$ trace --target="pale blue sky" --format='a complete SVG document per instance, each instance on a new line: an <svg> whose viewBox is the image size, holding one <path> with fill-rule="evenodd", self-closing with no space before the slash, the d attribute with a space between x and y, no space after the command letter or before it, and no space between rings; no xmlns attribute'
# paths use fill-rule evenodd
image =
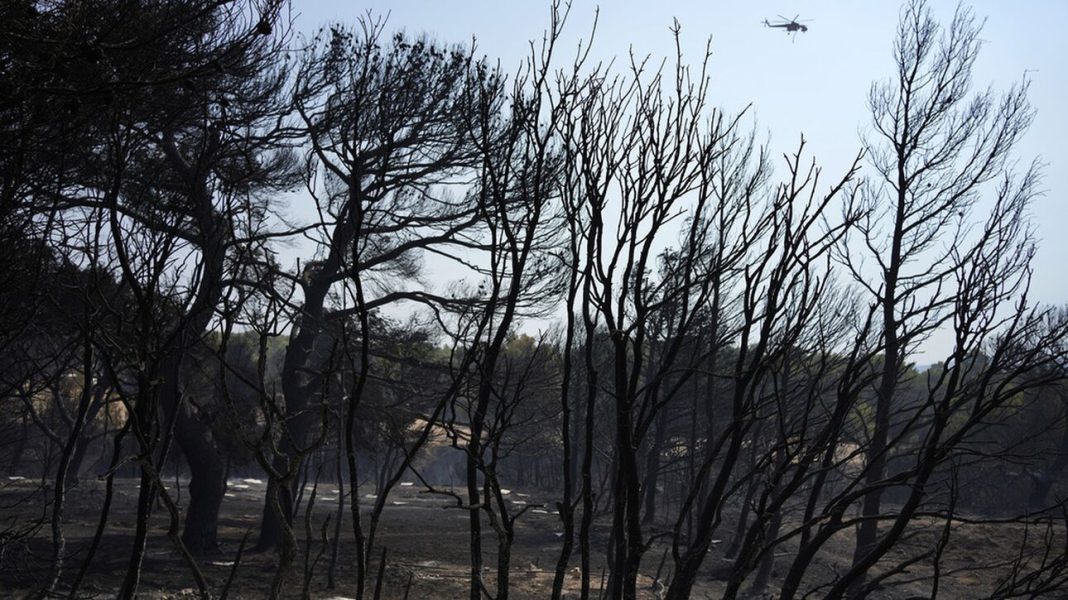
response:
<svg viewBox="0 0 1068 600"><path fill-rule="evenodd" d="M891 49L901 3L887 0L832 0L751 2L707 0L603 1L593 55L600 58L625 57L629 49L658 58L674 53L669 28L675 16L682 25L684 56L698 62L707 37L712 36L714 99L721 107L737 110L752 102L761 132L769 132L776 155L792 149L803 132L828 178L841 173L860 147L859 133L868 123L865 98L872 81L888 77L893 71ZM987 20L981 37L987 41L976 67L976 87L1006 88L1029 71L1032 102L1038 111L1034 126L1018 149L1024 162L1038 155L1047 163L1043 188L1048 192L1032 206L1041 244L1035 267L1034 300L1058 304L1068 303L1068 279L1062 275L1068 254L1068 210L1064 202L1068 189L1068 153L1064 148L1068 127L1064 106L1068 89L1068 35L1068 0L1014 2L983 0L970 3L976 15ZM357 2L326 2L319 0L294 0L295 31L309 35L327 21L352 22L367 10L390 15L387 30L402 29L412 34L427 33L445 43L469 43L474 36L480 53L499 60L507 71L518 65L529 48L528 40L539 39L548 24L549 0L512 1L372 0ZM574 0L563 47L570 50L580 38L587 38L597 5L593 0ZM764 28L760 21L781 15L811 19L808 32L791 37L781 31ZM956 2L931 1L937 16L948 23Z"/></svg>

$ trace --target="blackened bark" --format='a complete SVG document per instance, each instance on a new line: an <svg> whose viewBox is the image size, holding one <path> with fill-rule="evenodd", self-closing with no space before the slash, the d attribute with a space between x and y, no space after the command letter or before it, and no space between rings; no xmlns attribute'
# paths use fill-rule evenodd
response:
<svg viewBox="0 0 1068 600"><path fill-rule="evenodd" d="M189 499L182 539L189 551L195 555L209 555L219 552L218 533L218 517L227 486L225 462L212 437L210 429L205 425L181 424L193 417L183 411L176 433L190 470Z"/></svg>
<svg viewBox="0 0 1068 600"><path fill-rule="evenodd" d="M260 535L254 550L259 551L269 550L276 547L283 541L285 529L282 522L291 523L294 512L294 502L296 481L294 477L289 477L284 480L273 478L268 480L265 496L265 504L261 517ZM279 458L272 462L272 468L281 473L287 473L289 462L283 458ZM277 496L277 500L271 499Z"/></svg>
<svg viewBox="0 0 1068 600"><path fill-rule="evenodd" d="M720 472L706 498L696 521L695 533L687 550L677 562L676 574L669 587L665 597L669 600L684 600L690 597L698 572L711 545L711 539L718 522L721 502L727 486L730 474L733 470L742 448L742 443L745 432L742 427L736 427L730 434L730 439ZM735 393L735 413L739 414L739 407L744 386L737 386Z"/></svg>
<svg viewBox="0 0 1068 600"><path fill-rule="evenodd" d="M667 425L667 416L666 411L662 409L657 416L653 442L646 457L645 476L643 484L643 496L644 512L642 518L642 524L654 523L656 518L657 484L660 467L660 460L665 440Z"/></svg>
<svg viewBox="0 0 1068 600"><path fill-rule="evenodd" d="M466 482L470 507L469 512L469 542L470 564L469 597L473 600L481 600L481 568L482 564L481 547L481 533L479 488L474 457L468 456Z"/></svg>
<svg viewBox="0 0 1068 600"><path fill-rule="evenodd" d="M283 436L279 448L282 455L273 460L273 468L284 475L288 469L288 458L296 456L310 437L314 425L318 422L317 415L308 411L311 399L317 395L317 378L307 375L318 367L311 364L315 344L322 332L325 300L333 279L342 267L342 251L351 245L354 237L354 225L348 216L344 224L336 228L330 246L330 253L315 271L309 271L310 280L304 287L304 307L286 349L280 376L286 411L288 434ZM284 529L279 521L284 518L288 524L292 518L293 492L288 484L280 484L272 479L268 484L269 490L277 490L279 504L284 508L284 515L277 514L269 499L265 503L256 549L261 551L275 547L281 542Z"/></svg>
<svg viewBox="0 0 1068 600"><path fill-rule="evenodd" d="M496 600L508 600L509 596L510 576L510 567L512 536L510 534L504 538L499 539L498 548L497 575L498 575ZM502 519L507 518L502 515Z"/></svg>
<svg viewBox="0 0 1068 600"><path fill-rule="evenodd" d="M907 155L899 148L897 171L897 199L891 250L884 273L883 294L881 299L884 345L884 358L876 398L874 429L865 454L867 461L865 483L870 490L863 498L861 512L863 519L858 526L853 564L858 566L875 547L878 535L878 517L881 512L881 497L884 489L881 482L885 475L887 446L889 434L891 405L896 391L902 357L901 330L897 316L897 305L898 283L903 262L902 247L910 198L906 168ZM856 592L864 582L863 577L858 577L852 591Z"/></svg>
<svg viewBox="0 0 1068 600"><path fill-rule="evenodd" d="M574 517L575 511L574 497L575 463L574 444L572 427L571 394L572 355L575 332L575 316L573 312L574 301L577 294L577 269L570 269L568 291L566 302L567 309L566 328L562 360L561 397L561 416L563 451L563 498L557 505L563 528L563 541L555 571L551 596L552 600L560 600L567 567L573 550L575 529ZM577 257L577 249L572 245L572 257Z"/></svg>
<svg viewBox="0 0 1068 600"><path fill-rule="evenodd" d="M616 412L616 449L617 457L613 489L613 530L617 532L613 548L613 566L609 583L609 599L636 600L638 568L644 551L640 522L640 491L633 421L631 413L630 374L628 362L627 341L621 334L615 334L613 341L615 374L614 381Z"/></svg>
<svg viewBox="0 0 1068 600"><path fill-rule="evenodd" d="M729 546L725 552L725 556L731 557L735 557L742 546L748 527L751 509L751 505L757 486L755 480L751 480L747 486L746 492L741 507L739 516L736 524L735 531Z"/></svg>
<svg viewBox="0 0 1068 600"><path fill-rule="evenodd" d="M121 458L123 442L130 429L130 421L128 420L113 438L112 443L112 456L107 473L103 505L100 510L97 526L89 548L81 563L79 571L71 587L69 598L76 598L78 590L91 565L102 540L109 517L111 506L114 496L114 484L115 472Z"/></svg>
<svg viewBox="0 0 1068 600"><path fill-rule="evenodd" d="M777 507L772 515L763 537L765 546L763 550L764 554L760 561L760 565L749 591L749 597L758 597L765 590L769 583L774 565L775 557L774 547L768 547L778 536L782 521L782 512L781 507Z"/></svg>
<svg viewBox="0 0 1068 600"><path fill-rule="evenodd" d="M67 475L76 442L80 438L93 396L92 387L93 350L90 341L87 337L84 341L82 370L83 382L76 418L63 448L55 481L51 524L53 548L52 568L46 592L47 596L53 592L61 577L65 546L65 538L62 532L62 522L67 486Z"/></svg>
<svg viewBox="0 0 1068 600"><path fill-rule="evenodd" d="M123 600L131 600L135 598L140 581L142 563L146 547L149 520L158 492L154 481L148 473L146 469L142 469L139 485L140 490L137 503L137 518L133 548L127 564L127 568L123 584L117 597Z"/></svg>
<svg viewBox="0 0 1068 600"><path fill-rule="evenodd" d="M359 484L358 462L356 457L355 422L356 413L365 388L370 369L370 331L369 318L363 284L359 270L361 263L359 253L359 244L353 244L352 257L355 274L352 279L355 285L356 301L360 332L359 369L353 390L349 396L346 409L346 422L344 434L344 446L352 493L350 499L350 509L355 545L357 568L356 599L363 600L372 547L365 547L365 537L362 528L358 490ZM356 196L354 204L354 218L356 224L362 223L362 205ZM359 193L355 186L350 189L354 196ZM385 548L381 559L385 561Z"/></svg>
<svg viewBox="0 0 1068 600"><path fill-rule="evenodd" d="M83 468L84 459L94 438L86 432L79 436L76 442L73 454L70 460L67 477L70 483L69 488L76 487L80 481L80 475ZM93 423L105 403L107 390L102 384L94 390L93 399L85 419L87 425Z"/></svg>
<svg viewBox="0 0 1068 600"><path fill-rule="evenodd" d="M591 553L590 540L594 508L592 465L593 466L596 400L599 383L598 376L594 362L594 354L595 326L589 313L590 307L590 291L587 271L583 293L584 319L586 328L585 345L585 360L587 385L585 397L586 401L583 432L583 451L581 467L582 493L582 514L578 533L580 554L580 600L588 600L590 596ZM586 264L592 264L588 255Z"/></svg>

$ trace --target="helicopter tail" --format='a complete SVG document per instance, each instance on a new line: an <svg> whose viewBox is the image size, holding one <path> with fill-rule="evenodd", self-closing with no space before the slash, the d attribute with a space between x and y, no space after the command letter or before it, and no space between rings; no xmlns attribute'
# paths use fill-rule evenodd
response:
<svg viewBox="0 0 1068 600"><path fill-rule="evenodd" d="M764 18L763 23L766 27L770 27L770 24L766 18L765 20Z"/></svg>

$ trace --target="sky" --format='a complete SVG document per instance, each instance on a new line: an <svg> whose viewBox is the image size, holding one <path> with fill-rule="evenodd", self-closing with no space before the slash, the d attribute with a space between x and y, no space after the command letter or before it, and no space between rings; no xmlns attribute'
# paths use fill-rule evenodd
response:
<svg viewBox="0 0 1068 600"><path fill-rule="evenodd" d="M700 62L707 39L712 38L712 99L720 107L734 112L750 105L761 136L769 138L775 157L794 150L803 133L809 150L824 170L825 182L841 176L860 148L860 136L869 123L865 97L873 81L888 78L893 72L892 46L901 3L888 0L735 1L709 0L618 1L601 3L592 54L593 58L624 60L629 52L657 59L674 56L673 42L669 29L676 18L681 25L683 60ZM1063 106L1068 95L1068 37L1062 32L1068 24L1068 0L1021 1L985 0L970 2L976 16L986 21L981 36L985 42L974 72L975 88L1006 89L1026 75L1031 80L1030 99L1037 111L1035 122L1017 150L1023 165L1037 157L1046 164L1042 196L1033 203L1032 212L1040 245L1034 265L1032 299L1045 303L1068 305L1068 277L1064 277L1064 262L1068 257L1068 206L1064 203L1068 188L1068 120ZM362 14L388 15L387 30L403 30L412 35L426 34L444 43L476 43L477 53L500 61L505 71L514 71L549 24L549 0L378 0L338 2L294 0L294 32L308 36L328 22L352 23ZM571 49L588 38L599 5L591 0L574 0L561 47ZM792 35L762 26L762 20L778 21L778 15L805 21L809 31ZM936 18L947 24L957 3L939 0L931 2Z"/></svg>

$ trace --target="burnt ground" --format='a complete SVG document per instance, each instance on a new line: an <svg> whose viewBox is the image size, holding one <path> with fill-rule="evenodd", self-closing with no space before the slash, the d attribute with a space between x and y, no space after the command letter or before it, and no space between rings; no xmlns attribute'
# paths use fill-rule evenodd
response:
<svg viewBox="0 0 1068 600"><path fill-rule="evenodd" d="M410 583L409 598L466 598L468 535L467 515L450 498L422 493L414 484L397 488L391 495L381 524L376 553L388 548L382 598L402 599ZM1025 532L1033 543L1041 541L1041 532L1013 523L996 525L959 525L944 560L939 598L961 599L985 596L1008 572L1006 564L1016 558ZM512 597L519 600L547 598L560 545L561 524L546 494L514 490L508 497L514 509L529 507L518 522L512 561ZM116 495L106 536L82 589L86 596L113 597L122 581L135 524L137 480L116 479ZM220 522L221 554L198 562L217 595L231 570L233 556L246 532L258 526L265 486L259 480L231 480ZM140 598L196 598L195 582L166 533L168 518L166 509L158 508L144 564ZM46 523L28 543L5 544L0 565L0 597L27 598L50 566L50 531ZM69 494L64 531L69 544L68 575L76 571L89 543L103 497L103 484L88 480ZM1 531L11 522L25 523L48 514L46 495L37 490L37 482L7 478L0 482ZM274 552L247 552L238 569L230 598L266 598L277 563ZM326 590L327 550L314 567L310 590L313 598L348 598L353 596L353 543L342 544L336 575L338 588ZM921 563L898 578L905 583L872 596L880 598L929 597L931 566ZM826 581L851 560L852 539L833 539L812 569L812 575ZM320 529L325 519L337 511L338 489L326 483L320 486L313 514L311 556L321 551ZM723 585L713 577L717 567L725 564L721 542L711 551L693 598L718 598ZM941 530L940 522L919 522L909 546L890 555L896 558L931 545ZM643 563L642 598L655 598L650 585L665 547L653 545ZM492 590L496 542L493 532L484 522L486 582ZM287 585L287 597L301 597L304 563L303 553L297 560ZM578 592L577 550L566 588ZM771 593L790 552L784 547L780 566L773 571ZM596 533L595 545L604 548L608 540L602 525ZM297 526L302 550L307 539L302 519ZM345 518L343 536L351 540L351 523ZM603 559L595 562L594 573L600 575ZM368 490L360 489L361 498L369 504ZM730 519L725 519L724 532L729 531ZM1054 543L1065 544L1060 534ZM600 586L596 574L592 586Z"/></svg>

